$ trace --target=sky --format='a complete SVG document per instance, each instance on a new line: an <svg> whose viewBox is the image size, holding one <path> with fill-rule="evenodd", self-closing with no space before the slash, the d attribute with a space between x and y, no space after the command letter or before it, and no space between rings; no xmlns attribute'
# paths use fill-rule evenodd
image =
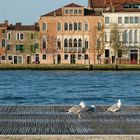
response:
<svg viewBox="0 0 140 140"><path fill-rule="evenodd" d="M0 6L1 4L0 13L0 23L2 23L5 21L3 20L8 20L10 24L15 24L17 22L21 22L26 25L29 24L34 24L34 22L38 22L39 16L45 14L70 3L74 3L82 5L87 7L88 1L89 0L0 0Z"/></svg>

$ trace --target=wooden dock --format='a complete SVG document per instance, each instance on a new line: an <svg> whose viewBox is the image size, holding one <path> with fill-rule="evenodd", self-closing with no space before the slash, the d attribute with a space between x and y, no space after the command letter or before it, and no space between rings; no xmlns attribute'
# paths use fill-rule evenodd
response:
<svg viewBox="0 0 140 140"><path fill-rule="evenodd" d="M123 106L119 112L115 113L110 113L106 112L107 106L97 106L95 112L82 112L81 114L81 118L78 118L77 115L65 112L71 106L0 106L0 135L140 135L140 106Z"/></svg>

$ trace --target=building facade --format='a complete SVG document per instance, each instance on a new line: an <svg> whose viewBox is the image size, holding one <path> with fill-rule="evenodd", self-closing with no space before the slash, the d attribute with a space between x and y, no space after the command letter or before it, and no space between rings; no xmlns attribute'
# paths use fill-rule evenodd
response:
<svg viewBox="0 0 140 140"><path fill-rule="evenodd" d="M7 21L4 22L6 23L1 23L0 26L0 63L6 63L6 61L4 60L6 60L5 56L7 47L6 39L7 41Z"/></svg>
<svg viewBox="0 0 140 140"><path fill-rule="evenodd" d="M17 24L13 25L12 24L7 26L6 41L7 50L6 53L6 63L19 64L27 63L28 64L35 63L39 63L40 49L40 35L38 25L36 22L35 25L23 25L20 23L16 23Z"/></svg>
<svg viewBox="0 0 140 140"><path fill-rule="evenodd" d="M120 64L139 64L140 62L140 4L139 0L113 0L89 0L89 8L94 10L99 13L102 13L104 17L105 39L105 44L104 57L105 63L114 63L116 62ZM113 26L115 26L119 33L118 34L118 38L116 35L116 39L117 37L119 42L120 46L118 46L117 55L115 55L115 51L113 47L111 45L111 33L113 29Z"/></svg>
<svg viewBox="0 0 140 140"><path fill-rule="evenodd" d="M99 14L97 14L92 10L87 9L82 6L72 3L70 4L65 6L54 11L41 16L39 22L40 30L41 46L41 50L42 58L41 63L46 64L91 64L102 63L101 59L103 50L103 46L101 45L97 49L97 39L101 38L102 36L103 30L102 25L103 27L103 16Z"/></svg>

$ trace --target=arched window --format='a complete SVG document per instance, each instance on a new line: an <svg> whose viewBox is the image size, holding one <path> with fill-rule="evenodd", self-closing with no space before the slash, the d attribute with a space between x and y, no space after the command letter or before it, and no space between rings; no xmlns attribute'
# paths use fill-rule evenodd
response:
<svg viewBox="0 0 140 140"><path fill-rule="evenodd" d="M64 47L68 47L68 39L65 39L64 42Z"/></svg>
<svg viewBox="0 0 140 140"><path fill-rule="evenodd" d="M101 23L99 22L98 21L97 26L98 31L100 31L102 27Z"/></svg>
<svg viewBox="0 0 140 140"><path fill-rule="evenodd" d="M88 31L88 22L85 22L85 31Z"/></svg>
<svg viewBox="0 0 140 140"><path fill-rule="evenodd" d="M82 29L82 22L79 22L78 25L78 30L81 31Z"/></svg>
<svg viewBox="0 0 140 140"><path fill-rule="evenodd" d="M74 47L77 47L77 39L74 39Z"/></svg>
<svg viewBox="0 0 140 140"><path fill-rule="evenodd" d="M44 38L42 41L43 46L41 47L44 49L46 49L46 40Z"/></svg>
<svg viewBox="0 0 140 140"><path fill-rule="evenodd" d="M42 30L45 31L47 30L47 23L45 22L43 22L42 26Z"/></svg>
<svg viewBox="0 0 140 140"><path fill-rule="evenodd" d="M89 45L87 38L85 41L85 49L88 49L88 43Z"/></svg>
<svg viewBox="0 0 140 140"><path fill-rule="evenodd" d="M138 41L138 32L139 31L135 30L134 35L135 43L139 42Z"/></svg>
<svg viewBox="0 0 140 140"><path fill-rule="evenodd" d="M128 41L128 33L126 29L124 32L124 42L127 43Z"/></svg>
<svg viewBox="0 0 140 140"><path fill-rule="evenodd" d="M61 22L58 22L57 25L57 31L61 31Z"/></svg>
<svg viewBox="0 0 140 140"><path fill-rule="evenodd" d="M6 43L5 39L2 39L2 47L5 47Z"/></svg>
<svg viewBox="0 0 140 140"><path fill-rule="evenodd" d="M78 41L78 47L82 47L82 40L80 38Z"/></svg>
<svg viewBox="0 0 140 140"><path fill-rule="evenodd" d="M129 33L129 40L131 44L132 42L132 30L130 30Z"/></svg>
<svg viewBox="0 0 140 140"><path fill-rule="evenodd" d="M57 40L57 48L60 49L61 49L61 41L59 40Z"/></svg>
<svg viewBox="0 0 140 140"><path fill-rule="evenodd" d="M64 30L67 31L68 31L68 23L64 23Z"/></svg>
<svg viewBox="0 0 140 140"><path fill-rule="evenodd" d="M69 26L69 31L72 31L73 29L73 25L70 21Z"/></svg>
<svg viewBox="0 0 140 140"><path fill-rule="evenodd" d="M74 31L77 31L78 27L76 26L78 26L76 22L74 24Z"/></svg>
<svg viewBox="0 0 140 140"><path fill-rule="evenodd" d="M72 47L72 39L70 37L69 42L69 47Z"/></svg>

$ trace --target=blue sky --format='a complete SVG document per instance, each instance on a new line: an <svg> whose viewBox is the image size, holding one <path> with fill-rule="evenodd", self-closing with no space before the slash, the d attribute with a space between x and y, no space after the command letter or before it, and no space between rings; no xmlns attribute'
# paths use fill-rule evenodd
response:
<svg viewBox="0 0 140 140"><path fill-rule="evenodd" d="M72 3L76 3L82 5L87 6L88 0L0 0L0 6L1 4L0 13L0 23L4 22L3 21L8 19L10 23L15 24L17 22L22 22L24 24L32 24L37 21L38 21L40 15L45 14L58 8L62 7L67 4Z"/></svg>

